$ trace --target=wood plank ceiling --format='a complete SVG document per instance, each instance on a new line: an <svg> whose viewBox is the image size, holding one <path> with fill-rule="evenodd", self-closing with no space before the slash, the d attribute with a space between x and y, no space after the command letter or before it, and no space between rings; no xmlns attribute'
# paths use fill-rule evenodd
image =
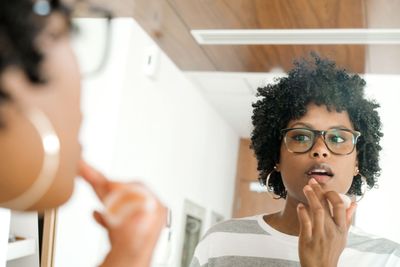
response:
<svg viewBox="0 0 400 267"><path fill-rule="evenodd" d="M394 62L393 56L400 56L400 46L392 45L369 46L361 45L198 45L190 33L191 29L285 29L308 28L391 28L400 27L400 1L390 0L237 0L124 0L113 1L96 0L96 2L110 6L117 16L132 16L158 44L163 50L175 63L182 71L220 71L243 72L267 72L274 68L281 68L286 71L291 68L293 59L308 55L310 51L315 51L322 55L335 59L339 65L358 73L370 72L377 73L400 73L400 63ZM384 60L390 60L389 65ZM379 57L382 52L383 58Z"/></svg>

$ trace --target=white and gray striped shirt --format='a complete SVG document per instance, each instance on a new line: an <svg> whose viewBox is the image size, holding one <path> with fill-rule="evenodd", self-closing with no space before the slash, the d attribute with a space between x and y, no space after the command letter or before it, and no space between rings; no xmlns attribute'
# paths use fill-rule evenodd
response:
<svg viewBox="0 0 400 267"><path fill-rule="evenodd" d="M212 227L206 234L196 248L195 254L191 263L190 267L229 267L233 266L242 267L249 267L268 266L277 267L300 266L298 255L298 237L285 234L278 231L267 224L263 219L264 214L251 217L236 219L232 219L218 224ZM366 233L355 227L351 227L349 233L347 245L342 254L339 260L338 267L360 266L387 267L400 267L400 245L387 239L376 237Z"/></svg>

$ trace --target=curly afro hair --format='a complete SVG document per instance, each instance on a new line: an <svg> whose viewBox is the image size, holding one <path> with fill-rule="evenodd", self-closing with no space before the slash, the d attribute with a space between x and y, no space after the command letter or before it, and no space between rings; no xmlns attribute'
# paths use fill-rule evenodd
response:
<svg viewBox="0 0 400 267"><path fill-rule="evenodd" d="M254 151L258 162L259 180L281 198L286 198L286 191L280 173L273 171L280 158L280 150L282 139L280 130L286 128L290 120L299 119L307 113L307 105L312 103L318 105L325 105L330 110L334 110L338 112L347 111L354 128L362 133L356 145L359 171L365 178L369 189L375 185L380 174L379 159L379 152L382 148L379 144L380 139L383 135L381 131L381 122L377 110L379 106L375 101L364 99L364 92L365 82L358 74L350 74L346 70L338 68L332 60L321 58L313 52L310 59L295 60L293 68L286 77L276 79L276 83L258 89L259 100L253 103L253 110L252 121L254 128L251 137L251 147ZM361 175L354 176L348 195L362 195L361 188L363 183ZM267 186L266 181L269 173L271 173Z"/></svg>
<svg viewBox="0 0 400 267"><path fill-rule="evenodd" d="M29 80L33 83L42 83L46 80L41 76L40 69L40 65L43 59L42 54L36 46L36 39L42 30L45 24L47 16L40 16L33 12L35 1L31 0L15 0L11 1L3 1L0 6L0 76L8 68L12 66L20 68L26 75ZM61 12L69 17L69 12L68 8L61 4L59 0L49 0L52 12L57 11ZM0 84L0 105L12 99ZM0 128L5 126L0 116Z"/></svg>

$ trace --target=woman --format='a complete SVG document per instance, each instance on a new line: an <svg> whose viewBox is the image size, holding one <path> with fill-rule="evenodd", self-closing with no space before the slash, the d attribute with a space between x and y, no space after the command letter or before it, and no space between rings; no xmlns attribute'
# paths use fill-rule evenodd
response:
<svg viewBox="0 0 400 267"><path fill-rule="evenodd" d="M364 94L365 81L358 76L337 68L334 62L314 56L312 61L303 60L295 63L295 67L283 78L272 84L258 90L259 100L253 105L254 111L252 119L254 127L251 138L253 149L257 158L260 181L278 196L286 200L284 209L278 213L257 215L249 218L236 219L221 223L210 229L198 246L191 266L300 266L304 267L331 266L400 266L400 246L388 240L374 238L350 225L356 208L356 202L346 205L344 194L355 197L363 195L362 186L364 181L370 188L374 186L380 170L378 162L380 149L379 142L382 136L380 119L376 110L379 106L375 102L366 100Z"/></svg>
<svg viewBox="0 0 400 267"><path fill-rule="evenodd" d="M111 248L102 266L148 266L160 231L165 222L166 212L160 201L141 184L125 184L112 182L82 161L78 135L81 121L80 104L80 76L76 60L71 48L69 37L71 25L68 9L57 0L16 0L3 2L0 7L0 160L0 206L17 210L41 211L60 206L69 199L73 190L74 178L79 174L89 183L105 206L105 214L94 213L95 218L109 233Z"/></svg>

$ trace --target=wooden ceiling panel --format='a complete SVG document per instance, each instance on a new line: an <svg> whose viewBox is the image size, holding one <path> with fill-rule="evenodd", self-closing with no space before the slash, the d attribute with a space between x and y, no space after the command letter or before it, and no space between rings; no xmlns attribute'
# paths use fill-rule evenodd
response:
<svg viewBox="0 0 400 267"><path fill-rule="evenodd" d="M365 27L365 9L361 0L340 0L336 1L328 0L321 1L299 0L211 0L199 1L177 0L168 0L189 30L194 29L273 29L282 28L286 29L297 28L360 28ZM342 66L356 72L365 72L365 46L312 46L308 45L296 46L285 45L275 46L265 46L203 45L202 48L218 71L262 72L266 72L274 68L281 68L286 71L291 68L293 59L303 56L307 56L311 51L333 58ZM358 60L349 61L352 57Z"/></svg>
<svg viewBox="0 0 400 267"><path fill-rule="evenodd" d="M290 70L293 66L293 60L300 57L308 57L311 51L318 52L321 56L325 56L335 60L338 65L354 72L363 73L365 66L365 46L347 46L349 45L333 46L290 46L276 45L274 46L204 46L204 50L215 65L217 70L236 72L268 72L275 68L280 68L286 71Z"/></svg>
<svg viewBox="0 0 400 267"><path fill-rule="evenodd" d="M270 0L205 0L201 1L189 0L168 0L190 29L254 29L305 28L360 28L365 27L365 21L363 1L359 0Z"/></svg>
<svg viewBox="0 0 400 267"><path fill-rule="evenodd" d="M400 73L400 62L395 64L387 64L387 60L393 61L400 53L400 46L389 46L337 45L322 45L318 46L302 45L293 46L289 45L270 45L266 46L258 45L198 45L190 33L191 29L286 29L309 28L400 28L400 2L396 0L200 0L117 0L113 1L101 0L92 1L110 6L116 16L132 16L147 32L176 64L180 69L190 71L223 71L264 72L277 67L287 70L291 68L293 59L308 55L310 51L314 51L323 56L327 56L337 61L338 65L343 66L352 71L362 73L366 71L377 73Z"/></svg>

